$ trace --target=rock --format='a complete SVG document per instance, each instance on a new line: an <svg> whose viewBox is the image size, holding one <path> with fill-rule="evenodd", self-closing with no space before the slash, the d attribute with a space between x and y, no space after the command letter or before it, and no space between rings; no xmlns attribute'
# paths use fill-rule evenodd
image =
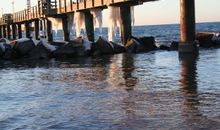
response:
<svg viewBox="0 0 220 130"><path fill-rule="evenodd" d="M155 38L153 37L141 37L139 38L142 44L146 47L147 51L152 51L157 49L157 47L155 43Z"/></svg>
<svg viewBox="0 0 220 130"><path fill-rule="evenodd" d="M50 55L50 50L47 49L42 43L41 41L40 43L38 43L36 47L29 52L29 58L32 59L48 59Z"/></svg>
<svg viewBox="0 0 220 130"><path fill-rule="evenodd" d="M113 49L114 53L122 53L126 51L125 47L122 46L113 42L109 42L113 45Z"/></svg>
<svg viewBox="0 0 220 130"><path fill-rule="evenodd" d="M5 43L4 42L0 42L0 58L4 55L5 51L5 44L4 46Z"/></svg>
<svg viewBox="0 0 220 130"><path fill-rule="evenodd" d="M34 40L26 39L19 39L15 41L14 41L11 43L13 47L13 48L16 52L18 55L18 57L21 57L27 55L35 46L34 42L32 41Z"/></svg>
<svg viewBox="0 0 220 130"><path fill-rule="evenodd" d="M0 41L2 43L10 44L10 41L9 40L5 38L1 38Z"/></svg>
<svg viewBox="0 0 220 130"><path fill-rule="evenodd" d="M217 33L213 35L212 39L214 46L219 48L220 46L220 33Z"/></svg>
<svg viewBox="0 0 220 130"><path fill-rule="evenodd" d="M127 42L125 46L126 50L126 52L131 53L135 53L146 52L147 50L147 48L142 44L144 43L141 43L138 39L134 37L130 37Z"/></svg>
<svg viewBox="0 0 220 130"><path fill-rule="evenodd" d="M172 41L171 43L170 50L178 50L179 42L175 41Z"/></svg>
<svg viewBox="0 0 220 130"><path fill-rule="evenodd" d="M112 44L105 39L101 37L99 37L99 38L93 45L92 43L91 51L92 55L105 54L113 54L114 53L113 46Z"/></svg>
<svg viewBox="0 0 220 130"><path fill-rule="evenodd" d="M64 42L61 42L53 41L54 42L50 42L49 44L54 46L58 46L59 47L64 45L68 43Z"/></svg>
<svg viewBox="0 0 220 130"><path fill-rule="evenodd" d="M85 49L83 45L83 44L72 42L74 41L70 41L70 43L64 45L59 47L54 51L53 52L53 57L58 58L71 58L79 56L84 56L85 54Z"/></svg>
<svg viewBox="0 0 220 130"><path fill-rule="evenodd" d="M17 54L15 50L9 45L7 45L5 52L2 58L6 60L12 60L17 58Z"/></svg>
<svg viewBox="0 0 220 130"><path fill-rule="evenodd" d="M213 47L214 45L212 40L213 36L213 34L211 33L197 33L196 36L196 40L200 41L199 42L200 47L207 48Z"/></svg>
<svg viewBox="0 0 220 130"><path fill-rule="evenodd" d="M165 45L160 45L159 48L161 50L165 50L169 51L170 49L171 48Z"/></svg>

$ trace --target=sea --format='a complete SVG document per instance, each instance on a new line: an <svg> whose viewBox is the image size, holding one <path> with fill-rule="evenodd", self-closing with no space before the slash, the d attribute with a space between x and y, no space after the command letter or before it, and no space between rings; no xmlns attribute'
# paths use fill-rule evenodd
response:
<svg viewBox="0 0 220 130"><path fill-rule="evenodd" d="M0 61L0 130L201 130L220 130L220 49L215 48L203 49L201 48L198 55L186 58L180 57L177 51L171 51L159 50L146 53L136 54L124 54L106 55L94 57L85 57L69 59L32 60ZM157 44L169 44L173 41L179 41L179 25L134 26L132 30L134 36L155 36ZM220 22L214 23L199 23L195 25L198 32L220 32ZM107 38L107 28L104 28L101 35ZM60 39L59 34L55 38ZM121 35L117 35L118 41Z"/></svg>

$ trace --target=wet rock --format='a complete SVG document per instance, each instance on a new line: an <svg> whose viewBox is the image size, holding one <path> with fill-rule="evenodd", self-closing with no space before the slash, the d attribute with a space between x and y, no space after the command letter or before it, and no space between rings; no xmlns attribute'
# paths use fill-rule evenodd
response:
<svg viewBox="0 0 220 130"><path fill-rule="evenodd" d="M127 42L125 46L126 50L126 52L131 53L135 53L146 52L148 50L139 39L134 37L130 37Z"/></svg>
<svg viewBox="0 0 220 130"><path fill-rule="evenodd" d="M29 52L29 58L32 59L48 59L50 56L50 50L47 49L42 43L41 41L40 43L38 43L36 47Z"/></svg>
<svg viewBox="0 0 220 130"><path fill-rule="evenodd" d="M113 49L114 53L119 54L117 53L122 53L126 51L125 47L122 46L113 42L109 42L113 45Z"/></svg>
<svg viewBox="0 0 220 130"><path fill-rule="evenodd" d="M213 47L214 45L212 39L214 35L212 34L214 33L197 33L196 36L196 40L200 41L199 42L200 47L207 48Z"/></svg>
<svg viewBox="0 0 220 130"><path fill-rule="evenodd" d="M175 41L172 41L171 43L170 50L178 50L179 42Z"/></svg>
<svg viewBox="0 0 220 130"><path fill-rule="evenodd" d="M169 51L170 49L170 47L165 45L160 45L159 48L161 50L165 50Z"/></svg>
<svg viewBox="0 0 220 130"><path fill-rule="evenodd" d="M155 38L153 37L141 37L139 38L141 42L145 47L147 51L152 51L157 49L157 47L155 43Z"/></svg>
<svg viewBox="0 0 220 130"><path fill-rule="evenodd" d="M212 38L212 43L213 41L214 46L219 48L220 46L220 33L215 33L217 34L214 34Z"/></svg>
<svg viewBox="0 0 220 130"><path fill-rule="evenodd" d="M51 42L48 44L59 47L64 45L68 43L64 42L60 42L55 41Z"/></svg>
<svg viewBox="0 0 220 130"><path fill-rule="evenodd" d="M13 47L13 48L16 52L18 56L19 57L26 56L31 50L35 48L35 45L33 41L34 40L28 39L24 38L26 39L19 39L15 41L11 42L11 44Z"/></svg>
<svg viewBox="0 0 220 130"><path fill-rule="evenodd" d="M70 41L69 43L59 47L54 51L53 52L53 57L58 58L71 58L79 56L84 56L85 54L85 49L82 43L83 42Z"/></svg>
<svg viewBox="0 0 220 130"><path fill-rule="evenodd" d="M112 44L105 39L101 37L99 37L99 38L93 45L92 43L91 51L92 55L107 54L112 54L114 53L113 46Z"/></svg>
<svg viewBox="0 0 220 130"><path fill-rule="evenodd" d="M155 38L153 37L142 37L138 38L131 36L128 40L125 46L126 50L126 52L132 53L136 53L145 52L152 51L157 49L157 47L155 43Z"/></svg>
<svg viewBox="0 0 220 130"><path fill-rule="evenodd" d="M13 60L17 58L18 58L16 51L9 45L7 43L7 47L6 47L4 55L2 57L3 59L8 60Z"/></svg>

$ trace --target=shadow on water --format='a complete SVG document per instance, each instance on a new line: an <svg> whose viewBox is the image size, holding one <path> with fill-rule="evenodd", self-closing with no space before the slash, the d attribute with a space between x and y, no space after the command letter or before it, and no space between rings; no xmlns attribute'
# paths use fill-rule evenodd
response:
<svg viewBox="0 0 220 130"><path fill-rule="evenodd" d="M182 115L185 120L182 125L187 127L187 129L217 129L219 126L217 122L208 118L207 116L203 115L204 114L201 110L204 104L200 103L205 101L201 100L201 96L199 92L198 91L198 85L197 80L198 76L197 71L197 63L199 58L197 53L194 55L187 56L183 57L180 57L181 69L181 73L180 86L183 93L184 99L182 109Z"/></svg>
<svg viewBox="0 0 220 130"><path fill-rule="evenodd" d="M134 64L134 56L130 54L123 54L122 61L122 65L123 77L125 81L126 90L129 91L129 90L133 90L134 86L137 84L138 80L138 78L133 76L132 74L135 69Z"/></svg>

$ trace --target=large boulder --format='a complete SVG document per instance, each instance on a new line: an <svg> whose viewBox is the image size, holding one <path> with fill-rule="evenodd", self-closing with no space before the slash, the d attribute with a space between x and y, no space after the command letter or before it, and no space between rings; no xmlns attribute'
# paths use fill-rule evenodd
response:
<svg viewBox="0 0 220 130"><path fill-rule="evenodd" d="M4 42L0 42L0 58L4 55L5 51L5 43Z"/></svg>
<svg viewBox="0 0 220 130"><path fill-rule="evenodd" d="M149 37L141 37L139 38L141 42L143 45L143 47L144 45L147 51L152 51L157 49L157 47L155 43L155 38L151 36Z"/></svg>
<svg viewBox="0 0 220 130"><path fill-rule="evenodd" d="M179 44L180 43L176 41L172 41L170 46L170 50L178 50Z"/></svg>
<svg viewBox="0 0 220 130"><path fill-rule="evenodd" d="M34 47L35 49L35 44L33 40L25 38L21 39L19 39L11 42L11 44L13 47L13 48L16 52L18 56L19 57L26 56Z"/></svg>
<svg viewBox="0 0 220 130"><path fill-rule="evenodd" d="M114 53L119 54L117 53L122 53L126 51L125 47L122 46L116 43L112 42L109 42L113 45L113 49Z"/></svg>
<svg viewBox="0 0 220 130"><path fill-rule="evenodd" d="M155 38L153 37L142 37L138 38L131 36L128 40L125 46L126 50L126 52L132 53L136 53L145 52L152 51L157 49L157 47L155 43Z"/></svg>
<svg viewBox="0 0 220 130"><path fill-rule="evenodd" d="M165 50L170 51L170 47L166 45L163 44L159 46L160 51L161 50Z"/></svg>
<svg viewBox="0 0 220 130"><path fill-rule="evenodd" d="M48 59L50 56L50 51L51 53L50 49L46 48L42 42L41 40L36 46L36 47L29 52L29 58L32 59Z"/></svg>
<svg viewBox="0 0 220 130"><path fill-rule="evenodd" d="M3 59L8 60L12 60L17 58L18 57L16 51L10 46L12 45L6 44L5 45L5 51L3 56L2 57Z"/></svg>
<svg viewBox="0 0 220 130"><path fill-rule="evenodd" d="M215 47L220 47L220 33L217 33L213 35L212 40Z"/></svg>
<svg viewBox="0 0 220 130"><path fill-rule="evenodd" d="M111 43L105 39L101 37L99 37L99 38L93 45L92 43L91 51L92 55L105 54L113 54L114 52L113 46L112 43Z"/></svg>
<svg viewBox="0 0 220 130"><path fill-rule="evenodd" d="M199 42L200 47L207 48L213 47L214 45L212 39L214 35L213 33L197 33L196 36L196 40L200 41Z"/></svg>
<svg viewBox="0 0 220 130"><path fill-rule="evenodd" d="M83 45L83 40L80 38L76 38L78 39L72 40L67 44L63 45L59 47L54 51L53 52L53 57L58 58L70 58L80 56L84 56L85 54L85 47Z"/></svg>

